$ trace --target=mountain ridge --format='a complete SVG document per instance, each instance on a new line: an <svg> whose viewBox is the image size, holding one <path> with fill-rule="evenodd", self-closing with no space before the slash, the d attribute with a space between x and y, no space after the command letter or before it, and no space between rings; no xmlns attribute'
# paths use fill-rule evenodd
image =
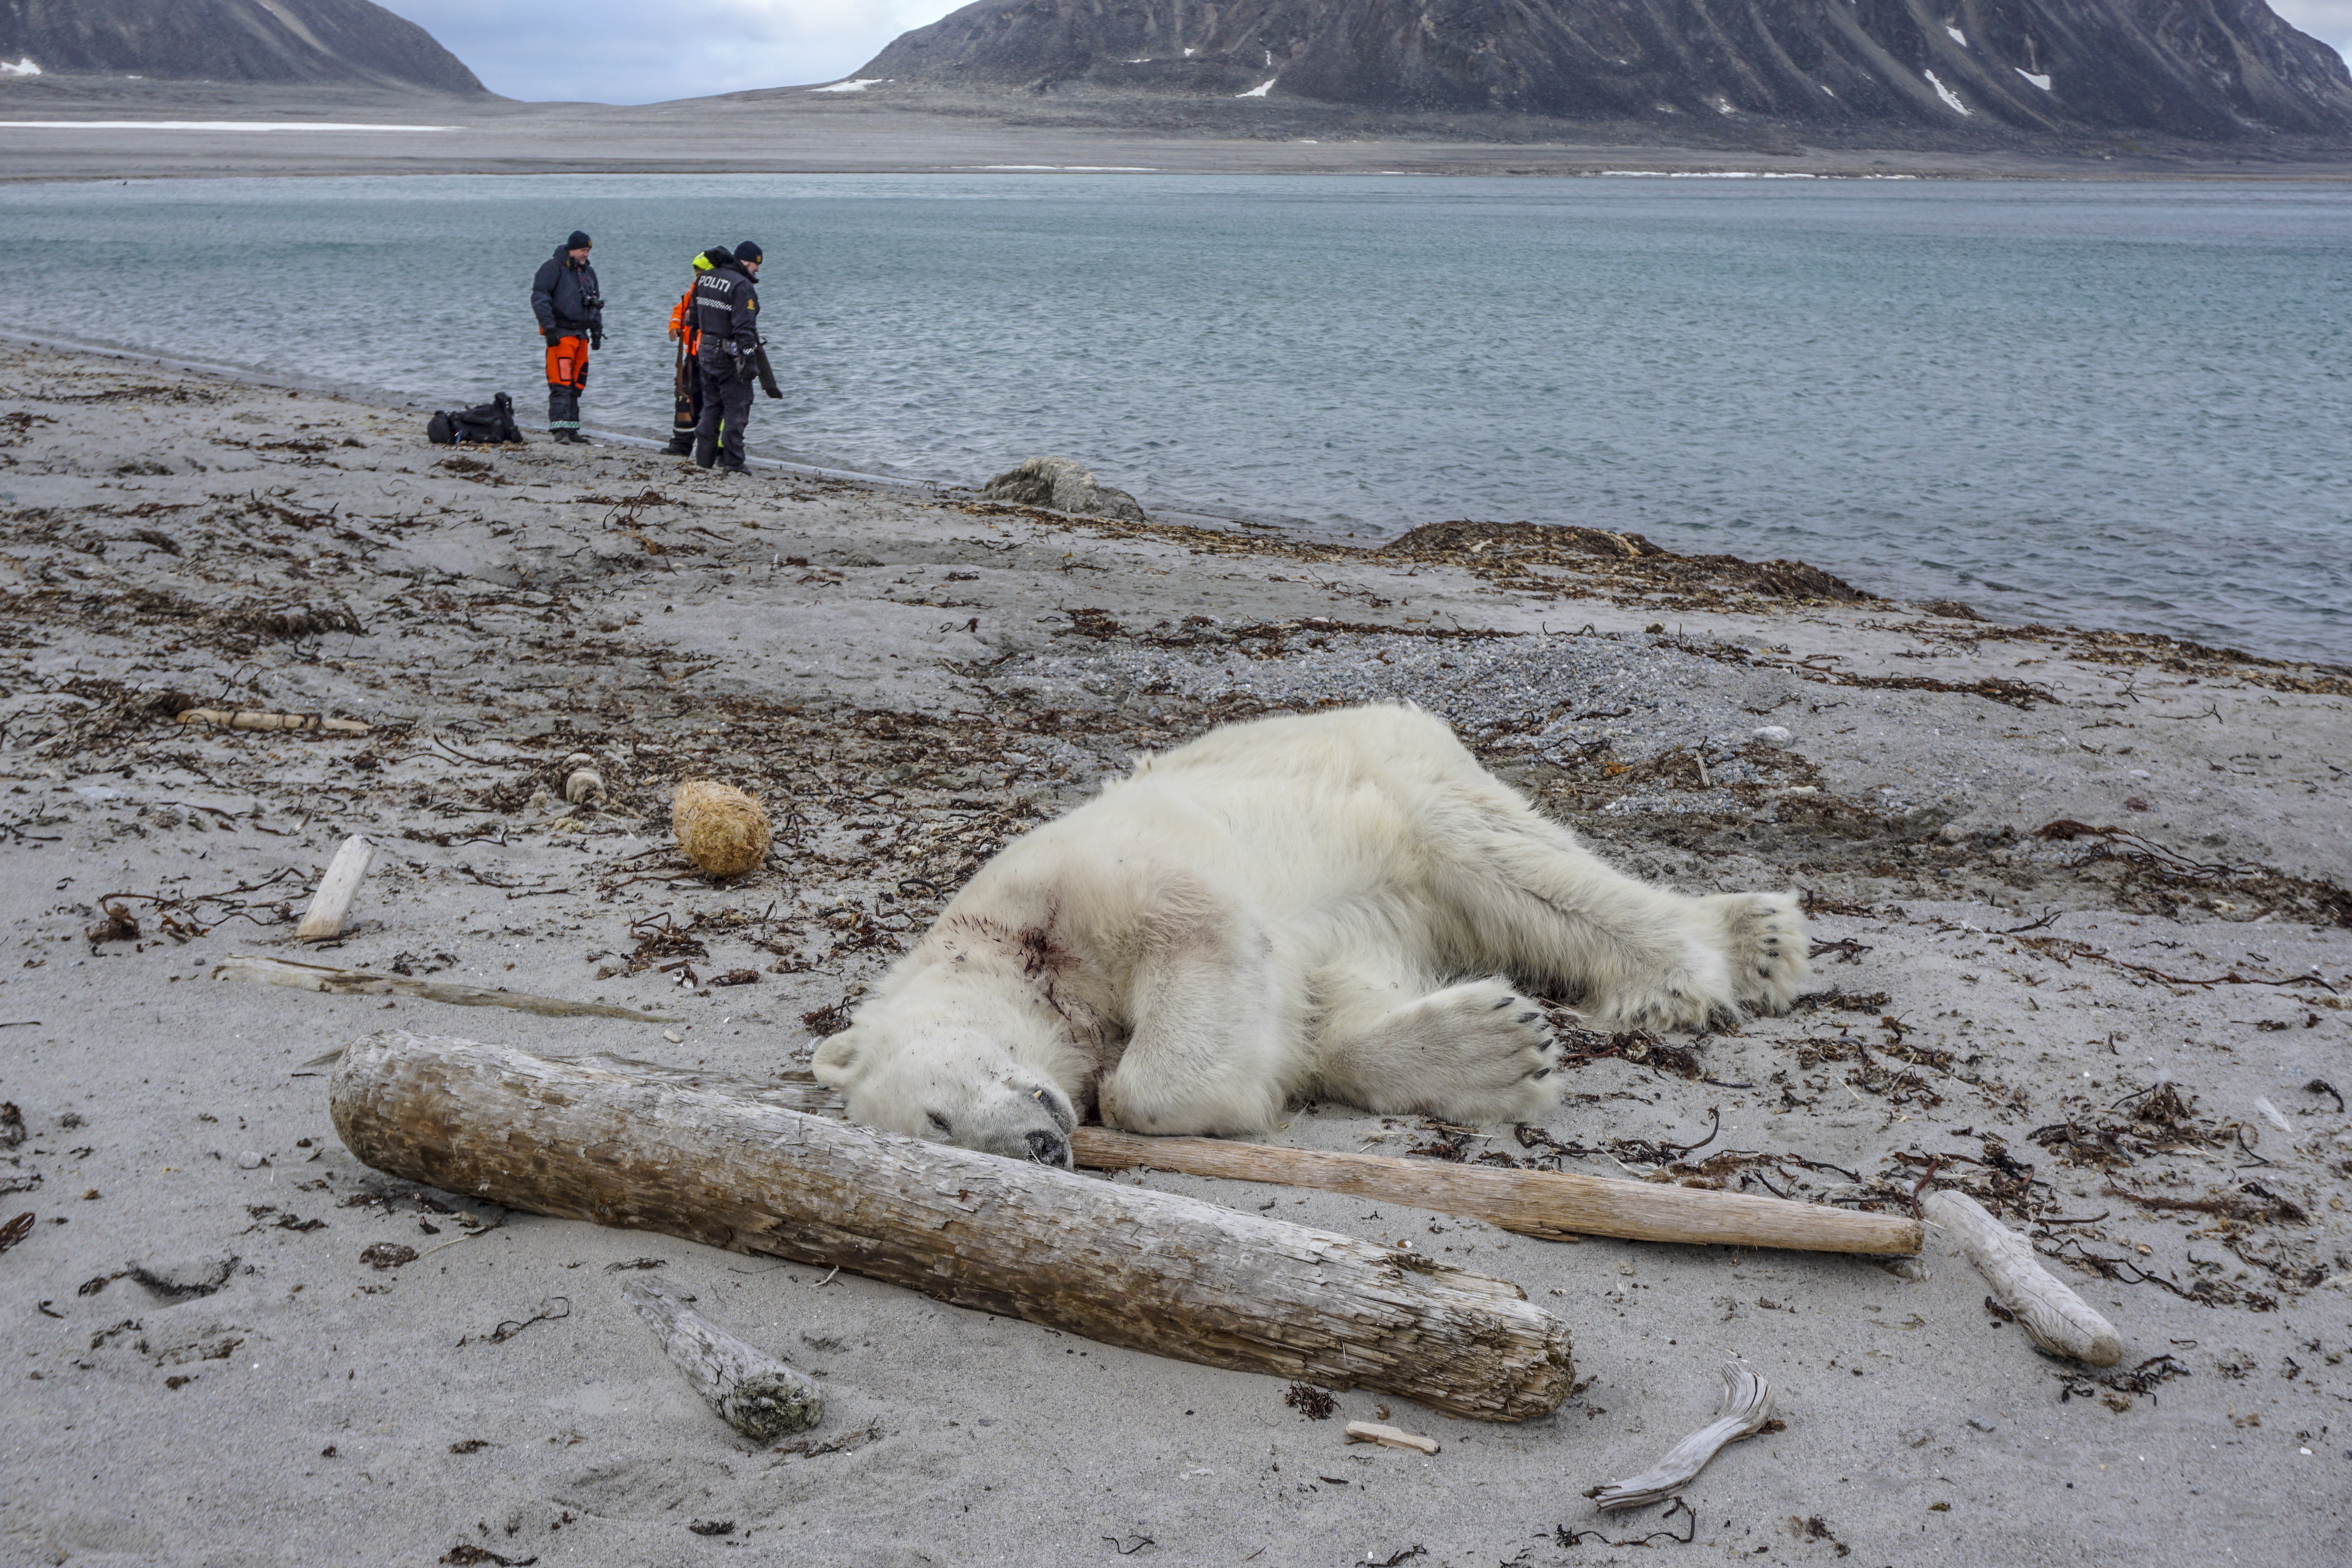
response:
<svg viewBox="0 0 2352 1568"><path fill-rule="evenodd" d="M1482 113L1673 127L1748 121L1834 132L1888 128L1971 144L2145 133L2214 143L2284 136L2352 139L2352 72L2335 50L2294 29L2257 0L981 0L890 44L856 76L1004 93L1284 99L1399 113Z"/></svg>
<svg viewBox="0 0 2352 1568"><path fill-rule="evenodd" d="M352 83L472 96L488 93L478 78L425 29L366 0L0 0L0 57L29 59L46 74L264 83Z"/></svg>

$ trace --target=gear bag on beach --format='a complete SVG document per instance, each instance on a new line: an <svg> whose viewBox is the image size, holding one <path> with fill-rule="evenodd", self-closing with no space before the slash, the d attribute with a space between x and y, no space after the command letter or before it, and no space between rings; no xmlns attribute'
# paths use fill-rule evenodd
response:
<svg viewBox="0 0 2352 1568"><path fill-rule="evenodd" d="M522 443L523 438L513 418L510 395L501 392L490 402L458 411L435 411L427 423L428 441L437 444Z"/></svg>

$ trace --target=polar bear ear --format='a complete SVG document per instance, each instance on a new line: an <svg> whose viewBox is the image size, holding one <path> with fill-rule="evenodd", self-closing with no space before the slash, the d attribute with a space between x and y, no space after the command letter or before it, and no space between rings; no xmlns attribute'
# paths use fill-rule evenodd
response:
<svg viewBox="0 0 2352 1568"><path fill-rule="evenodd" d="M835 1089L846 1088L857 1074L859 1053L856 1040L847 1033L830 1037L817 1051L812 1063L814 1072L821 1082Z"/></svg>

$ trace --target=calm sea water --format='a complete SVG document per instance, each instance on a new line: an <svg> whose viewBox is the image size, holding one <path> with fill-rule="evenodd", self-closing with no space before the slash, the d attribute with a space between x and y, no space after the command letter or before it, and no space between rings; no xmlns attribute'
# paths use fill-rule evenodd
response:
<svg viewBox="0 0 2352 1568"><path fill-rule="evenodd" d="M543 407L527 289L532 269L575 225L593 232L612 326L585 398L590 426L661 434L668 419L667 318L697 247L753 236L767 248L763 312L787 401L758 406L754 455L971 483L1043 451L1076 455L1151 506L1285 521L1370 542L1420 523L1465 517L1636 528L1675 549L1802 559L1897 597L1963 597L1995 616L2158 630L2291 655L2352 658L2352 192L2338 186L1237 177L980 173L906 177L373 178L0 187L0 324L463 404L505 388L528 413Z"/></svg>

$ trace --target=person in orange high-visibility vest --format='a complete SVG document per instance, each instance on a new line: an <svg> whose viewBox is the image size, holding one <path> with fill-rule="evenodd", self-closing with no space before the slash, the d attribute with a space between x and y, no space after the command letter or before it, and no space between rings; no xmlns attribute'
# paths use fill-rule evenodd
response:
<svg viewBox="0 0 2352 1568"><path fill-rule="evenodd" d="M720 261L732 261L732 253L723 246L697 254L691 261L696 276L672 310L668 332L669 340L678 346L675 356L673 434L664 451L670 455L690 455L702 405L702 392L697 361L700 336L693 319L694 283Z"/></svg>

